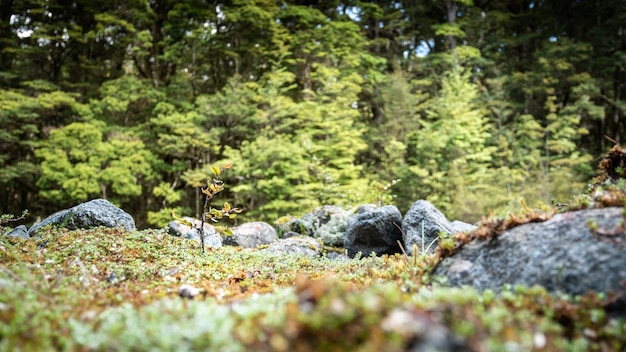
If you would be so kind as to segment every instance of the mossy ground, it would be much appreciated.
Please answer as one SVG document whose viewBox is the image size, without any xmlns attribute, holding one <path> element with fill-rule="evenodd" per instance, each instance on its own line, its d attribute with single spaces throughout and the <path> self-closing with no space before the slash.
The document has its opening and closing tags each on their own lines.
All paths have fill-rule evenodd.
<svg viewBox="0 0 626 352">
<path fill-rule="evenodd" d="M 197 242 L 176 238 L 155 230 L 128 232 L 111 229 L 96 229 L 87 231 L 48 230 L 35 240 L 6 239 L 0 240 L 0 350 L 46 351 L 51 350 L 202 350 L 243 351 L 247 350 L 298 351 L 329 350 L 402 351 L 419 342 L 424 332 L 404 323 L 403 316 L 418 317 L 429 323 L 446 325 L 474 351 L 530 350 L 623 350 L 626 345 L 626 326 L 623 321 L 609 317 L 603 309 L 606 299 L 597 295 L 574 298 L 549 294 L 540 288 L 512 288 L 499 295 L 489 291 L 480 293 L 468 288 L 458 289 L 441 287 L 428 278 L 429 261 L 406 256 L 370 257 L 343 261 L 271 254 L 267 251 L 225 247 L 201 254 Z M 179 298 L 178 289 L 184 283 L 200 289 L 200 294 L 192 299 Z"/>
</svg>

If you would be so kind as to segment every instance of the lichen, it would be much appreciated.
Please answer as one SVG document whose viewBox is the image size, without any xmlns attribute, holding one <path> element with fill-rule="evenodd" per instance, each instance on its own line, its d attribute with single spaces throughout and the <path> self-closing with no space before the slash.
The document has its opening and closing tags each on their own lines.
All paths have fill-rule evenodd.
<svg viewBox="0 0 626 352">
<path fill-rule="evenodd" d="M 344 240 L 344 236 L 347 225 L 350 218 L 351 214 L 347 212 L 341 213 L 332 214 L 328 222 L 319 227 L 316 232 L 316 237 L 320 238 L 325 245 L 338 247 L 343 245 Z"/>
</svg>

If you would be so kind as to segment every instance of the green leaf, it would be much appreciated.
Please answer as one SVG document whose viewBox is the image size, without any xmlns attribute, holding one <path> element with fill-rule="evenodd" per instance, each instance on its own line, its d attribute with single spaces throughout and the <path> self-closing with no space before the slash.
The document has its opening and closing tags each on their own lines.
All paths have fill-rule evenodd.
<svg viewBox="0 0 626 352">
<path fill-rule="evenodd" d="M 216 226 L 215 228 L 217 232 L 224 236 L 232 236 L 233 234 L 232 230 L 229 228 L 225 226 Z"/>
</svg>

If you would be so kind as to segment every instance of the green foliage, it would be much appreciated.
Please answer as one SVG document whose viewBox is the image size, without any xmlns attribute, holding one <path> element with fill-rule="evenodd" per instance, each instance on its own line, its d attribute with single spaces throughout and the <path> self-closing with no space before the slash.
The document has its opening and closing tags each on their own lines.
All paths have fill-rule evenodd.
<svg viewBox="0 0 626 352">
<path fill-rule="evenodd" d="M 255 106 L 251 101 L 253 92 L 246 87 L 244 83 L 240 82 L 239 77 L 235 77 L 224 87 L 222 91 L 212 95 L 203 95 L 198 97 L 196 101 L 197 109 L 201 119 L 199 122 L 200 125 L 211 131 L 212 136 L 211 140 L 215 141 L 221 148 L 217 155 L 218 158 L 223 156 L 219 153 L 223 151 L 226 146 L 234 148 L 238 148 L 244 140 L 251 139 L 251 135 L 255 133 L 258 129 L 258 119 Z"/>
<path fill-rule="evenodd" d="M 309 195 L 309 186 L 305 183 L 309 178 L 307 154 L 303 145 L 286 136 L 278 135 L 270 139 L 261 135 L 252 142 L 244 142 L 240 150 L 226 149 L 225 156 L 237 166 L 237 173 L 243 180 L 232 188 L 237 203 L 246 205 L 248 215 L 263 219 L 278 218 L 281 214 L 290 213 L 300 213 L 318 205 Z"/>
<path fill-rule="evenodd" d="M 181 207 L 173 207 L 163 206 L 157 211 L 149 211 L 147 215 L 147 222 L 152 225 L 159 228 L 163 228 L 168 225 L 172 218 L 172 214 L 184 214 L 189 212 L 189 209 L 184 209 Z"/>
<path fill-rule="evenodd" d="M 391 187 L 390 201 L 405 210 L 418 198 L 429 198 L 449 215 L 473 221 L 488 211 L 507 212 L 521 196 L 531 202 L 570 198 L 592 174 L 593 158 L 606 150 L 604 134 L 616 140 L 625 130 L 624 80 L 619 71 L 626 61 L 626 54 L 617 46 L 624 10 L 619 1 L 609 0 L 599 5 L 586 0 L 564 4 L 534 3 L 530 6 L 509 6 L 508 2 L 438 1 L 430 2 L 384 1 L 286 2 L 238 0 L 217 5 L 193 0 L 150 3 L 143 1 L 81 3 L 71 7 L 58 0 L 42 2 L 9 1 L 2 6 L 0 28 L 0 178 L 3 212 L 18 213 L 32 202 L 38 217 L 54 212 L 62 205 L 105 194 L 136 215 L 138 226 L 162 225 L 171 209 L 201 214 L 202 194 L 197 190 L 211 174 L 210 165 L 232 159 L 239 167 L 226 181 L 234 186 L 223 193 L 227 200 L 246 205 L 245 220 L 272 220 L 290 213 L 297 214 L 326 203 L 349 206 L 379 200 L 380 182 L 401 179 Z M 51 141 L 65 145 L 61 151 Z"/>
<path fill-rule="evenodd" d="M 0 123 L 3 127 L 0 131 L 0 177 L 0 184 L 9 184 L 19 179 L 27 179 L 37 166 L 30 160 L 25 152 L 31 142 L 29 142 L 27 137 L 37 132 L 37 109 L 39 106 L 37 99 L 23 94 L 17 91 L 0 90 L 0 104 L 3 108 L 0 112 Z"/>
<path fill-rule="evenodd" d="M 224 190 L 224 184 L 222 180 L 220 180 L 220 176 L 223 171 L 232 167 L 232 164 L 225 164 L 220 167 L 212 166 L 210 167 L 214 177 L 207 181 L 207 186 L 201 190 L 205 197 L 202 216 L 200 226 L 196 228 L 200 235 L 201 249 L 204 254 L 204 223 L 208 221 L 219 222 L 222 218 L 226 217 L 233 220 L 242 210 L 238 208 L 233 208 L 228 202 L 224 202 L 222 208 L 218 208 L 212 207 L 212 202 L 215 195 Z M 228 228 L 220 227 L 217 229 L 224 234 L 228 235 L 232 235 L 232 232 Z"/>
<path fill-rule="evenodd" d="M 419 121 L 422 127 L 407 137 L 406 158 L 408 162 L 402 179 L 421 185 L 408 195 L 411 199 L 428 199 L 445 213 L 454 218 L 459 216 L 468 220 L 468 214 L 477 218 L 485 209 L 475 209 L 476 214 L 455 213 L 461 209 L 465 200 L 463 193 L 468 186 L 472 192 L 480 192 L 481 185 L 486 185 L 490 172 L 489 167 L 495 148 L 488 145 L 490 125 L 484 111 L 478 108 L 476 100 L 478 95 L 478 88 L 470 82 L 470 75 L 459 68 L 448 73 L 443 79 L 441 93 L 426 104 L 425 108 L 426 118 Z"/>
<path fill-rule="evenodd" d="M 131 126 L 148 121 L 151 116 L 152 109 L 158 102 L 163 100 L 163 93 L 157 90 L 144 80 L 141 80 L 131 75 L 126 75 L 117 79 L 107 81 L 99 88 L 100 99 L 95 100 L 91 100 L 90 105 L 95 116 L 111 125 Z"/>
<path fill-rule="evenodd" d="M 0 215 L 0 227 L 1 227 L 11 222 L 19 221 L 27 217 L 29 213 L 28 210 L 24 210 L 20 216 L 16 216 L 12 214 L 4 214 Z"/>
<path fill-rule="evenodd" d="M 145 149 L 143 142 L 127 134 L 113 132 L 106 138 L 102 131 L 104 125 L 99 122 L 77 122 L 51 132 L 49 140 L 42 143 L 36 151 L 36 156 L 41 158 L 41 176 L 37 184 L 44 199 L 62 204 L 70 204 L 76 201 L 82 201 L 99 196 L 120 203 L 126 201 L 131 197 L 142 195 L 142 181 L 149 180 L 153 177 L 152 163 L 153 155 Z"/>
</svg>

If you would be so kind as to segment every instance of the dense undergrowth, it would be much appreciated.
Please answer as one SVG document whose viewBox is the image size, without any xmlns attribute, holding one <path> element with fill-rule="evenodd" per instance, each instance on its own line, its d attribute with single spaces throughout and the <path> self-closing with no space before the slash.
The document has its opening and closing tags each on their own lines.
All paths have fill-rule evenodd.
<svg viewBox="0 0 626 352">
<path fill-rule="evenodd" d="M 441 287 L 429 275 L 429 258 L 391 256 L 336 260 L 272 254 L 264 249 L 218 248 L 201 255 L 196 242 L 179 239 L 155 230 L 128 232 L 112 229 L 76 230 L 50 229 L 35 240 L 3 239 L 0 243 L 0 350 L 180 350 L 206 350 L 239 351 L 249 350 L 298 351 L 329 350 L 398 351 L 407 349 L 427 339 L 429 329 L 440 324 L 447 327 L 458 337 L 455 342 L 477 351 L 552 350 L 619 350 L 626 347 L 626 327 L 623 321 L 609 317 L 604 311 L 605 297 L 593 294 L 582 297 L 549 294 L 542 288 L 509 288 L 499 296 L 490 291 L 479 293 L 470 288 L 454 289 Z M 200 293 L 191 300 L 179 297 L 179 288 L 185 284 L 198 288 Z"/>
</svg>

